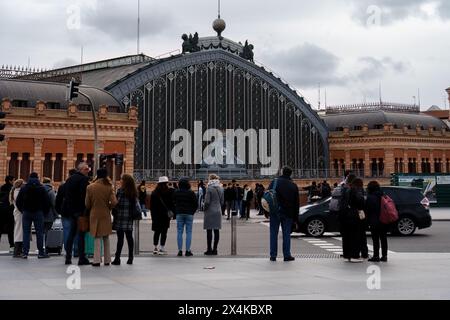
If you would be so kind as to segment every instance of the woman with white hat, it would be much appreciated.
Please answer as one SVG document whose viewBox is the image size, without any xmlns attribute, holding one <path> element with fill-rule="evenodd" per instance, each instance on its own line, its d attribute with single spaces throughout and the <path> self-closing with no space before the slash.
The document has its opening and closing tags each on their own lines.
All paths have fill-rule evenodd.
<svg viewBox="0 0 450 320">
<path fill-rule="evenodd" d="M 150 207 L 152 222 L 152 229 L 154 232 L 153 242 L 154 246 L 153 254 L 166 255 L 165 245 L 167 237 L 167 233 L 170 226 L 170 220 L 174 218 L 173 214 L 174 210 L 173 195 L 174 189 L 168 187 L 169 178 L 164 176 L 159 178 L 158 184 L 155 190 L 152 192 L 151 197 Z M 159 242 L 161 246 L 158 251 L 158 246 Z"/>
</svg>

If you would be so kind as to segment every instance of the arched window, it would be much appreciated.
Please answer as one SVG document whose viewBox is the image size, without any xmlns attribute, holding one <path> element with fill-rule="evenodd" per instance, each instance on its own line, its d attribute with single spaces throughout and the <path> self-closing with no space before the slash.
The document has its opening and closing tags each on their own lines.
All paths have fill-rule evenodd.
<svg viewBox="0 0 450 320">
<path fill-rule="evenodd" d="M 63 162 L 62 157 L 63 159 L 63 154 L 61 153 L 57 153 L 54 165 L 54 171 L 53 180 L 56 182 L 61 182 L 63 179 Z"/>
<path fill-rule="evenodd" d="M 13 176 L 13 177 L 17 178 L 19 174 L 19 162 L 18 158 L 19 154 L 17 153 L 11 153 L 9 164 L 9 175 Z"/>
<path fill-rule="evenodd" d="M 23 153 L 22 155 L 22 159 L 20 167 L 20 177 L 21 179 L 28 180 L 29 174 L 30 176 L 31 164 L 30 157 L 30 153 Z"/>
<path fill-rule="evenodd" d="M 52 154 L 50 153 L 46 153 L 45 156 L 43 166 L 43 177 L 47 177 L 51 179 L 53 178 L 52 171 Z"/>
</svg>

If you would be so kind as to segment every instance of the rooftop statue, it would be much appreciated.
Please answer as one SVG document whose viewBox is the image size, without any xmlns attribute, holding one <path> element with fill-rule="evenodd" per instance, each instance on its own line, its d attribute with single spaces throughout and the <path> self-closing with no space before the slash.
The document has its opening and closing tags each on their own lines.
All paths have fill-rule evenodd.
<svg viewBox="0 0 450 320">
<path fill-rule="evenodd" d="M 245 43 L 243 50 L 243 52 L 239 55 L 243 58 L 252 62 L 254 62 L 254 55 L 253 51 L 254 47 L 253 45 L 248 43 L 248 39 Z"/>
<path fill-rule="evenodd" d="M 199 36 L 197 32 L 193 35 L 195 36 L 184 34 L 182 36 L 183 42 L 182 47 L 182 51 L 183 53 L 192 52 L 196 52 L 200 51 L 200 47 L 198 46 L 199 40 Z"/>
</svg>

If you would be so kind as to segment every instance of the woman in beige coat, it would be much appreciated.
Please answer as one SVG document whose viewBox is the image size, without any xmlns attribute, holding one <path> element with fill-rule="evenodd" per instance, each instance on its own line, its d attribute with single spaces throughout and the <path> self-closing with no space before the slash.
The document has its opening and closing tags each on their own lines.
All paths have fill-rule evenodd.
<svg viewBox="0 0 450 320">
<path fill-rule="evenodd" d="M 86 203 L 86 209 L 90 211 L 90 233 L 95 238 L 94 249 L 94 261 L 92 265 L 99 268 L 101 261 L 101 242 L 103 239 L 104 249 L 104 265 L 110 265 L 111 261 L 109 237 L 112 232 L 111 209 L 116 206 L 117 202 L 110 179 L 108 178 L 106 169 L 99 169 L 97 172 L 97 176 L 95 181 L 87 187 L 85 205 Z"/>
</svg>

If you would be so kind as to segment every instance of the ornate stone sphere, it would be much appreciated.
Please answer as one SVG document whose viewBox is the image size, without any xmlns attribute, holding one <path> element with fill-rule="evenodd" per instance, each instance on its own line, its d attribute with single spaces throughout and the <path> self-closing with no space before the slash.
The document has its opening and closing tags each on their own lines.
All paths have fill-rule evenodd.
<svg viewBox="0 0 450 320">
<path fill-rule="evenodd" d="M 226 24 L 224 20 L 220 18 L 217 18 L 213 23 L 213 29 L 217 32 L 219 37 L 221 36 L 221 33 L 225 30 L 226 26 Z"/>
</svg>

